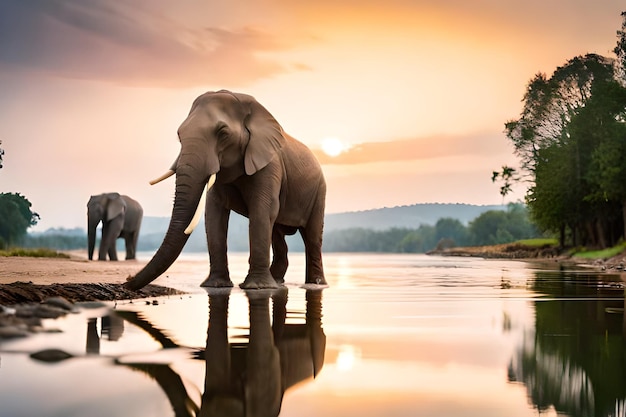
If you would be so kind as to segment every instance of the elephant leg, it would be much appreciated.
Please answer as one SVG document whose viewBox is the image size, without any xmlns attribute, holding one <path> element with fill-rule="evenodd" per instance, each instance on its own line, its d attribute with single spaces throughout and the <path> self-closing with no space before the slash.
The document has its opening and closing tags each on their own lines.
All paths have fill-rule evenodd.
<svg viewBox="0 0 626 417">
<path fill-rule="evenodd" d="M 247 178 L 240 186 L 245 192 L 243 196 L 248 209 L 249 227 L 249 240 L 250 252 L 248 273 L 243 283 L 239 284 L 242 289 L 278 288 L 278 284 L 270 272 L 270 250 L 274 225 L 280 208 L 279 198 L 282 180 L 282 164 L 277 162 L 270 164 L 252 176 Z"/>
<path fill-rule="evenodd" d="M 272 231 L 272 248 L 273 256 L 270 271 L 273 277 L 278 284 L 284 284 L 284 277 L 288 268 L 288 247 L 285 240 L 285 234 L 292 234 L 295 230 L 291 233 L 291 230 L 287 230 L 285 227 L 275 224 Z"/>
<path fill-rule="evenodd" d="M 120 215 L 111 220 L 110 220 L 103 225 L 103 241 L 106 241 L 106 249 L 108 253 L 110 261 L 117 261 L 118 259 L 116 246 L 116 242 L 117 238 L 121 236 L 123 228 L 124 220 L 122 216 Z"/>
<path fill-rule="evenodd" d="M 113 240 L 113 242 L 110 246 L 108 251 L 109 259 L 109 260 L 114 261 L 118 261 L 116 245 L 116 240 Z"/>
<path fill-rule="evenodd" d="M 203 287 L 232 287 L 233 285 L 229 275 L 227 252 L 227 241 L 228 225 L 230 214 L 230 210 L 223 206 L 214 194 L 210 192 L 207 198 L 205 217 L 205 225 L 210 263 L 210 270 L 208 276 L 201 285 Z"/>
<path fill-rule="evenodd" d="M 324 275 L 322 257 L 322 241 L 324 217 L 324 199 L 318 199 L 313 209 L 311 216 L 308 221 L 306 227 L 299 229 L 305 245 L 306 267 L 306 275 L 305 282 L 313 284 L 327 285 Z"/>
<path fill-rule="evenodd" d="M 111 224 L 107 223 L 103 223 L 102 232 L 102 236 L 100 244 L 98 260 L 101 261 L 106 261 L 108 254 L 109 259 L 113 261 L 117 261 L 116 243 L 116 239 L 117 235 L 113 231 Z"/>
<path fill-rule="evenodd" d="M 243 289 L 251 289 L 278 288 L 278 284 L 270 272 L 270 245 L 273 227 L 272 227 L 274 216 L 271 219 L 267 214 L 267 210 L 258 213 L 261 210 L 251 209 L 250 213 L 249 236 L 250 252 L 248 273 L 244 281 L 240 286 Z"/>
<path fill-rule="evenodd" d="M 137 233 L 135 232 L 127 232 L 124 237 L 126 250 L 126 260 L 132 260 L 136 258 L 136 249 Z"/>
<path fill-rule="evenodd" d="M 133 237 L 130 243 L 130 249 L 132 253 L 132 257 L 127 259 L 136 259 L 136 255 L 137 245 L 139 234 L 139 229 L 138 229 L 133 232 Z"/>
<path fill-rule="evenodd" d="M 104 232 L 101 241 L 98 256 L 98 260 L 101 261 L 106 261 L 107 259 L 108 253 L 109 251 L 105 241 L 104 240 Z"/>
</svg>

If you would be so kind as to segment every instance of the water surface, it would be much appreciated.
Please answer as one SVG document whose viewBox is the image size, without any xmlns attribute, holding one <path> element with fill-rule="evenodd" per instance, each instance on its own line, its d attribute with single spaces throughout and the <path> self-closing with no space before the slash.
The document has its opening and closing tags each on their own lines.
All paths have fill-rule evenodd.
<svg viewBox="0 0 626 417">
<path fill-rule="evenodd" d="M 329 288 L 304 288 L 304 256 L 292 253 L 285 289 L 247 293 L 241 290 L 207 292 L 197 286 L 207 277 L 207 255 L 183 255 L 174 274 L 166 274 L 156 282 L 191 292 L 187 295 L 112 303 L 107 308 L 85 309 L 61 319 L 44 321 L 45 328 L 59 332 L 34 335 L 26 339 L 0 342 L 0 417 L 9 416 L 361 416 L 616 416 L 625 414 L 626 376 L 623 321 L 624 291 L 620 277 L 583 270 L 559 270 L 556 264 L 415 255 L 328 254 L 324 257 Z M 232 280 L 242 282 L 247 266 L 247 255 L 235 254 L 230 257 Z M 53 348 L 72 354 L 71 358 L 48 363 L 31 357 L 33 353 Z"/>
</svg>

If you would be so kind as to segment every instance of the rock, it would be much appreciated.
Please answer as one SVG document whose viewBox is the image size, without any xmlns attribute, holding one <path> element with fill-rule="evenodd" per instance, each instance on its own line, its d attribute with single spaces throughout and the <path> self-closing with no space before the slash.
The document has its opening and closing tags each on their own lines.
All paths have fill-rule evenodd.
<svg viewBox="0 0 626 417">
<path fill-rule="evenodd" d="M 105 308 L 109 306 L 103 302 L 97 301 L 87 301 L 83 302 L 79 302 L 74 305 L 82 309 L 94 309 Z"/>
<path fill-rule="evenodd" d="M 64 309 L 50 305 L 42 304 L 35 307 L 34 314 L 35 316 L 41 318 L 50 318 L 55 319 L 65 315 L 69 312 Z"/>
<path fill-rule="evenodd" d="M 34 353 L 30 355 L 31 358 L 45 362 L 59 362 L 73 357 L 72 355 L 66 352 L 59 349 L 47 349 Z"/>
<path fill-rule="evenodd" d="M 6 326 L 0 326 L 0 339 L 4 339 L 15 338 L 25 337 L 29 335 L 29 333 L 26 329 L 21 326 L 11 325 Z"/>
<path fill-rule="evenodd" d="M 23 304 L 21 305 L 17 305 L 16 308 L 15 316 L 21 318 L 27 318 L 34 317 L 35 315 L 35 311 L 36 305 L 32 304 Z"/>
<path fill-rule="evenodd" d="M 69 312 L 74 311 L 75 309 L 74 304 L 73 304 L 65 298 L 63 297 L 58 296 L 56 297 L 51 297 L 45 300 L 43 303 L 49 305 L 60 308 Z"/>
</svg>

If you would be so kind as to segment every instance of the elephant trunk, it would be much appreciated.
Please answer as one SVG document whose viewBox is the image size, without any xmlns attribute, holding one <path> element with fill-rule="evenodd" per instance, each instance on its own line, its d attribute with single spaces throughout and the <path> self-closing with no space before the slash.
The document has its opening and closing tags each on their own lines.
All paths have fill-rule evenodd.
<svg viewBox="0 0 626 417">
<path fill-rule="evenodd" d="M 198 165 L 196 160 L 193 165 L 185 161 L 185 155 L 181 153 L 180 161 L 176 170 L 176 186 L 174 204 L 170 223 L 162 244 L 148 264 L 125 284 L 126 289 L 137 290 L 153 281 L 166 271 L 174 262 L 180 254 L 189 237 L 185 230 L 187 226 L 191 221 L 203 193 L 207 180 L 204 169 L 197 170 L 196 166 L 202 167 L 202 164 Z M 197 153 L 189 158 L 197 159 Z"/>
</svg>

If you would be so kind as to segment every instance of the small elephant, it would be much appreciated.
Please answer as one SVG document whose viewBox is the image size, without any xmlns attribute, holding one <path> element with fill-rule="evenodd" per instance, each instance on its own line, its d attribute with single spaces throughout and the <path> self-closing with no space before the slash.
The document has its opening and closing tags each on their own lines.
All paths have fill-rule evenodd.
<svg viewBox="0 0 626 417">
<path fill-rule="evenodd" d="M 189 114 L 178 130 L 181 150 L 170 171 L 152 183 L 176 174 L 176 189 L 171 221 L 163 243 L 147 265 L 125 284 L 127 288 L 135 290 L 143 287 L 165 272 L 178 257 L 199 217 L 196 208 L 203 209 L 202 199 L 206 198 L 205 222 L 210 262 L 209 276 L 201 285 L 207 287 L 232 287 L 227 260 L 227 228 L 231 210 L 249 218 L 249 270 L 241 288 L 247 289 L 276 288 L 283 283 L 288 264 L 285 236 L 299 231 L 304 241 L 306 258 L 306 283 L 326 285 L 322 261 L 322 245 L 326 184 L 320 165 L 310 150 L 303 144 L 285 133 L 273 116 L 250 95 L 221 91 L 204 93 L 194 101 Z M 270 246 L 274 257 L 270 265 Z"/>
<path fill-rule="evenodd" d="M 137 201 L 127 196 L 116 193 L 104 193 L 99 195 L 92 195 L 87 205 L 88 229 L 88 258 L 92 261 L 95 245 L 97 225 L 102 221 L 102 236 L 100 244 L 98 260 L 105 261 L 108 255 L 110 260 L 117 261 L 116 239 L 125 238 L 126 254 L 126 260 L 136 259 L 136 251 L 138 238 L 143 215 L 143 209 Z"/>
</svg>

